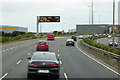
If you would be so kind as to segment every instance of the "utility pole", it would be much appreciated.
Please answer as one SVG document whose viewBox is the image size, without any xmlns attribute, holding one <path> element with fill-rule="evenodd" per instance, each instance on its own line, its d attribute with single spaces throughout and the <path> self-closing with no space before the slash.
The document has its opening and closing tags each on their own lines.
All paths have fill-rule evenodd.
<svg viewBox="0 0 120 80">
<path fill-rule="evenodd" d="M 114 37 L 115 31 L 114 33 L 115 21 L 115 0 L 113 0 L 113 49 L 114 47 Z"/>
<path fill-rule="evenodd" d="M 38 19 L 39 21 L 39 16 L 37 16 L 37 36 L 39 33 L 39 22 Z"/>
<path fill-rule="evenodd" d="M 94 38 L 93 33 L 94 35 L 94 30 L 93 19 L 93 0 L 92 1 L 92 40 Z"/>
<path fill-rule="evenodd" d="M 88 6 L 89 8 L 89 38 L 91 33 L 90 28 L 90 11 L 91 13 L 90 8 L 93 6 Z"/>
<path fill-rule="evenodd" d="M 100 23 L 100 19 L 101 15 L 98 15 L 99 19 L 99 25 Z"/>
</svg>

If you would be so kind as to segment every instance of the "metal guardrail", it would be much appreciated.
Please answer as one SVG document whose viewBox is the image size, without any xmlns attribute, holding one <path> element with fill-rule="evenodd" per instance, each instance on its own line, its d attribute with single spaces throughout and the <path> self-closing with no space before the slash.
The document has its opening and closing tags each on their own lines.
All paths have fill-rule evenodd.
<svg viewBox="0 0 120 80">
<path fill-rule="evenodd" d="M 120 58 L 120 55 L 114 54 L 114 53 L 103 50 L 102 49 L 91 46 L 83 41 L 82 40 L 83 45 L 95 50 L 100 52 L 105 55 L 107 55 L 111 58 L 117 59 L 119 62 Z"/>
</svg>

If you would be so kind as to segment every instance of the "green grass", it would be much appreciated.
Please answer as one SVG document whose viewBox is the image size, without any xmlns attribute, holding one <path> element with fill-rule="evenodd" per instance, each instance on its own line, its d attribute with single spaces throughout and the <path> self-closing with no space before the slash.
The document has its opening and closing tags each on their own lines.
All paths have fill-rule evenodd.
<svg viewBox="0 0 120 80">
<path fill-rule="evenodd" d="M 110 46 L 103 45 L 99 43 L 98 43 L 90 38 L 86 38 L 85 37 L 84 42 L 90 45 L 104 50 L 107 51 L 120 55 L 120 50 L 118 50 L 114 48 L 108 47 Z"/>
</svg>

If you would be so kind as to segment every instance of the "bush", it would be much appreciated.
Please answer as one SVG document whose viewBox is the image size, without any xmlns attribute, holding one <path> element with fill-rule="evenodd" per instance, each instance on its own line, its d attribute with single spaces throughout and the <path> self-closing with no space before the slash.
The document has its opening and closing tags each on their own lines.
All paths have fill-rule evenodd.
<svg viewBox="0 0 120 80">
<path fill-rule="evenodd" d="M 90 45 L 104 50 L 107 51 L 120 55 L 120 50 L 118 50 L 114 48 L 110 48 L 109 46 L 103 45 L 99 43 L 96 42 L 90 38 L 86 38 L 85 37 L 84 42 Z"/>
</svg>

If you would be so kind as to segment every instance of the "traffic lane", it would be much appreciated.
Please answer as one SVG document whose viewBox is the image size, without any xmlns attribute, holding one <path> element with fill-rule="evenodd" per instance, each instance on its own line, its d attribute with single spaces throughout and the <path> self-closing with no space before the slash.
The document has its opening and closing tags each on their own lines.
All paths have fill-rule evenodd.
<svg viewBox="0 0 120 80">
<path fill-rule="evenodd" d="M 9 72 L 9 73 L 6 78 L 26 78 L 26 75 L 27 73 L 25 69 L 27 68 L 28 60 L 27 61 L 25 57 L 24 61 L 23 59 L 20 64 L 18 65 L 20 66 L 17 66 Z M 58 43 L 59 41 L 59 39 L 54 40 L 56 41 L 49 41 L 49 45 L 51 46 L 50 49 L 51 51 L 57 53 L 58 49 L 57 51 L 56 49 L 58 45 L 56 45 L 60 43 Z M 64 71 L 62 67 L 63 67 L 61 63 L 61 65 L 60 78 L 64 78 Z M 30 52 L 32 53 L 28 56 L 32 56 L 33 52 Z M 59 56 L 58 55 L 58 57 L 59 57 Z M 14 74 L 13 75 L 13 73 L 14 73 Z"/>
<path fill-rule="evenodd" d="M 20 63 L 14 68 L 9 72 L 8 71 L 8 75 L 5 77 L 9 79 L 16 78 L 15 80 L 20 79 L 27 79 L 27 67 L 29 59 L 28 61 L 27 58 L 29 56 L 27 56 L 20 62 L 22 63 Z M 61 67 L 60 70 L 60 78 L 64 78 L 63 72 L 64 73 L 62 69 L 62 65 L 59 67 Z M 32 56 L 34 54 L 29 55 Z M 33 53 L 32 51 L 31 53 Z"/>
<path fill-rule="evenodd" d="M 74 46 L 75 47 L 69 46 L 65 46 L 65 42 L 63 40 L 60 46 L 60 55 L 62 58 L 63 63 L 66 74 L 67 72 L 68 78 L 116 78 L 119 76 L 114 73 L 110 71 L 104 67 L 92 60 L 86 56 L 81 52 Z"/>
<path fill-rule="evenodd" d="M 6 50 L 16 46 L 20 46 L 22 44 L 23 45 L 31 42 L 32 41 L 38 41 L 40 39 L 33 39 L 31 40 L 23 41 L 12 43 L 4 45 L 2 45 L 2 50 Z"/>
<path fill-rule="evenodd" d="M 36 46 L 32 45 L 30 47 L 29 45 L 29 49 L 27 45 L 27 47 L 23 47 L 19 49 L 15 49 L 11 51 L 10 52 L 5 54 L 5 55 L 2 59 L 2 72 L 3 74 L 7 72 L 13 68 L 15 65 L 16 67 L 16 64 L 18 61 L 23 59 L 25 55 L 26 56 L 29 52 L 30 51 L 36 50 L 35 49 Z"/>
<path fill-rule="evenodd" d="M 100 44 L 108 45 L 110 39 L 111 40 L 114 38 L 101 38 L 97 40 L 97 43 L 102 43 Z M 118 46 L 116 47 L 120 48 L 119 39 L 119 37 L 115 37 L 115 39 L 118 44 Z"/>
<path fill-rule="evenodd" d="M 21 59 L 23 59 L 26 54 L 27 56 L 27 53 L 31 50 L 36 50 L 36 46 L 37 44 L 35 43 L 39 41 L 37 40 L 32 41 L 34 40 L 32 40 L 27 42 L 25 40 L 25 43 L 20 45 L 24 45 L 22 46 L 13 48 L 12 50 L 9 50 L 2 53 L 2 74 L 3 74 L 8 71 L 15 65 L 16 65 L 16 62 Z"/>
</svg>

